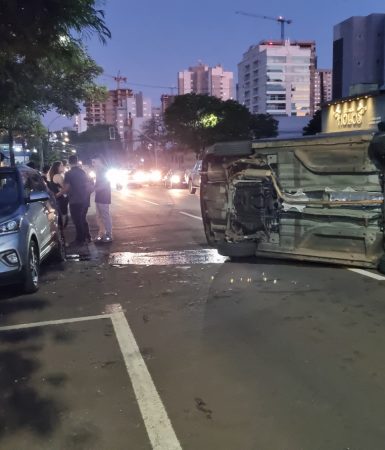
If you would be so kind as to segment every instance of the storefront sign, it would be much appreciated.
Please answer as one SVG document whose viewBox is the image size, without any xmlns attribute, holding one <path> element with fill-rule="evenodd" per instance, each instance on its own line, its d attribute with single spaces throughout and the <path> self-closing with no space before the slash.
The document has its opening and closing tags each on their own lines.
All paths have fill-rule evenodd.
<svg viewBox="0 0 385 450">
<path fill-rule="evenodd" d="M 334 119 L 338 128 L 360 128 L 363 122 L 363 117 L 368 109 L 365 99 L 359 99 L 361 100 L 342 103 L 336 104 L 334 107 Z"/>
</svg>

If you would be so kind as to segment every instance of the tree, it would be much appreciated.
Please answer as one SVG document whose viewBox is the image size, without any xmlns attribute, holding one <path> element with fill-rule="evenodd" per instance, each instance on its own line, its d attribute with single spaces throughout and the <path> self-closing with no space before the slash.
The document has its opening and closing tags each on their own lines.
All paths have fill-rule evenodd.
<svg viewBox="0 0 385 450">
<path fill-rule="evenodd" d="M 246 107 L 233 100 L 224 101 L 212 96 L 192 94 L 177 96 L 173 104 L 168 107 L 165 114 L 165 124 L 170 137 L 176 141 L 192 149 L 198 154 L 207 146 L 219 141 L 229 141 L 253 139 L 263 137 L 272 137 L 277 135 L 277 121 L 270 116 L 261 114 L 256 116 L 250 113 Z"/>
<path fill-rule="evenodd" d="M 0 116 L 0 131 L 6 134 L 6 140 L 9 146 L 10 160 L 12 166 L 15 165 L 15 156 L 13 150 L 14 141 L 18 138 L 23 142 L 28 139 L 34 136 L 40 136 L 43 129 L 39 115 L 32 112 L 27 108 L 21 108 L 17 111 L 15 111 L 7 116 Z"/>
<path fill-rule="evenodd" d="M 67 0 L 63 1 L 41 0 L 32 1 L 28 0 L 0 0 L 0 39 L 2 43 L 0 50 L 0 123 L 8 127 L 12 124 L 14 131 L 19 126 L 17 122 L 20 116 L 22 125 L 23 110 L 27 110 L 31 114 L 41 114 L 50 109 L 56 109 L 60 114 L 71 115 L 79 112 L 79 103 L 85 100 L 96 100 L 105 96 L 105 89 L 96 86 L 95 79 L 103 71 L 88 54 L 82 43 L 84 37 L 95 32 L 103 43 L 110 36 L 110 32 L 105 25 L 103 11 L 96 9 L 97 0 Z M 13 154 L 11 144 L 10 149 Z"/>
<path fill-rule="evenodd" d="M 95 33 L 103 43 L 111 35 L 104 21 L 104 11 L 96 8 L 101 2 L 97 0 L 32 0 L 0 0 L 0 29 L 1 55 L 15 54 L 33 61 L 46 56 L 50 53 L 55 52 L 62 42 L 69 38 L 79 38 Z"/>
<path fill-rule="evenodd" d="M 88 162 L 94 157 L 98 155 L 103 155 L 108 162 L 117 162 L 121 160 L 123 156 L 123 148 L 117 128 L 113 125 L 99 124 L 101 125 L 89 126 L 85 132 L 78 134 L 74 132 L 70 134 L 70 143 L 77 151 L 81 159 Z M 111 139 L 112 135 L 116 138 Z"/>
<path fill-rule="evenodd" d="M 272 137 L 276 137 L 278 134 L 278 121 L 274 117 L 269 114 L 254 114 L 251 118 L 250 128 L 253 139 L 259 139 Z"/>
<path fill-rule="evenodd" d="M 321 110 L 317 110 L 314 115 L 313 117 L 303 129 L 303 135 L 314 135 L 321 132 L 322 130 L 322 115 Z"/>
</svg>

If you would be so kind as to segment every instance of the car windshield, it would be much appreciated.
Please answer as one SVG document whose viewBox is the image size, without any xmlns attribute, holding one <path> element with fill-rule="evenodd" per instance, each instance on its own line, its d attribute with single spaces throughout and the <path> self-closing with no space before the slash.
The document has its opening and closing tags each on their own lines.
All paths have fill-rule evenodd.
<svg viewBox="0 0 385 450">
<path fill-rule="evenodd" d="M 15 173 L 6 172 L 4 173 L 0 173 L 0 216 L 6 215 L 12 212 L 17 208 L 19 200 L 19 193 L 18 186 Z"/>
</svg>

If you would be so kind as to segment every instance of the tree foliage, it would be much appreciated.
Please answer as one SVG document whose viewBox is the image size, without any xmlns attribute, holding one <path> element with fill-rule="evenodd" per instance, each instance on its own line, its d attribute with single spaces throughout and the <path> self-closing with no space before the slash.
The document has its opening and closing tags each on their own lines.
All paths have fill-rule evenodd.
<svg viewBox="0 0 385 450">
<path fill-rule="evenodd" d="M 312 118 L 309 122 L 303 129 L 303 135 L 314 135 L 321 132 L 322 130 L 322 115 L 321 110 L 317 110 Z"/>
<path fill-rule="evenodd" d="M 110 125 L 102 124 L 93 126 L 89 126 L 86 131 L 79 134 L 72 132 L 69 134 L 71 146 L 76 149 L 79 156 L 85 163 L 89 163 L 92 158 L 98 155 L 102 155 L 109 163 L 121 161 L 123 157 L 123 148 L 117 128 Z M 114 135 L 115 139 L 111 139 Z"/>
<path fill-rule="evenodd" d="M 98 8 L 99 1 L 93 0 L 0 0 L 0 125 L 11 133 L 19 128 L 18 119 L 23 124 L 23 111 L 28 111 L 31 115 L 42 114 L 53 108 L 61 114 L 72 115 L 79 112 L 79 103 L 86 100 L 99 100 L 105 96 L 106 90 L 95 85 L 95 79 L 103 71 L 88 54 L 81 39 L 95 33 L 103 43 L 111 35 L 105 24 L 103 11 Z"/>
<path fill-rule="evenodd" d="M 212 96 L 192 94 L 177 96 L 173 104 L 166 110 L 165 117 L 166 128 L 171 138 L 184 145 L 191 148 L 197 153 L 201 152 L 205 147 L 219 141 L 229 141 L 253 139 L 264 137 L 273 137 L 277 135 L 277 122 L 272 116 L 263 114 L 255 115 L 251 114 L 247 108 L 233 100 L 224 101 Z"/>
</svg>

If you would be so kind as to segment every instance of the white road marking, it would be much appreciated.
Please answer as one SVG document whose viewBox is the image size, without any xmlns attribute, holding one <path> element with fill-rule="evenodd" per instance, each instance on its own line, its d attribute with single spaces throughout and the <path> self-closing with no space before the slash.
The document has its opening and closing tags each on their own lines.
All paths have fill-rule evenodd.
<svg viewBox="0 0 385 450">
<path fill-rule="evenodd" d="M 156 206 L 160 206 L 160 204 L 155 202 L 150 201 L 145 199 L 142 199 L 144 203 L 145 202 Z"/>
<path fill-rule="evenodd" d="M 54 320 L 37 322 L 33 323 L 27 323 L 15 325 L 12 325 L 0 327 L 0 331 L 6 331 L 23 329 L 53 325 L 59 325 L 63 324 L 80 322 L 96 320 L 108 318 L 111 318 L 111 315 L 107 314 L 102 315 L 89 316 L 73 318 Z"/>
<path fill-rule="evenodd" d="M 117 338 L 125 363 L 147 431 L 153 450 L 181 450 L 181 446 L 171 424 L 164 406 L 157 391 L 150 374 L 143 359 L 136 341 L 123 312 L 115 312 L 110 315 Z"/>
<path fill-rule="evenodd" d="M 183 211 L 179 211 L 180 214 L 196 219 L 201 220 L 202 222 L 202 217 L 201 217 L 187 213 Z"/>
<path fill-rule="evenodd" d="M 348 270 L 359 274 L 365 276 L 381 281 L 385 281 L 385 276 L 380 275 L 372 272 L 361 269 L 353 268 L 348 268 Z"/>
</svg>

